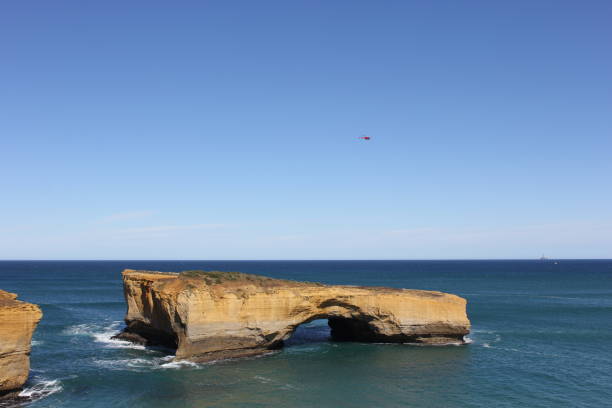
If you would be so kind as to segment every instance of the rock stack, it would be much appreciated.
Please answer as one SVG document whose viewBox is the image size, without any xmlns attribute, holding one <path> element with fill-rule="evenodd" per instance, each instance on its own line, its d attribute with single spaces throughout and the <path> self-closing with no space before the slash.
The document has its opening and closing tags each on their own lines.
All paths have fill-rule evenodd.
<svg viewBox="0 0 612 408">
<path fill-rule="evenodd" d="M 17 391 L 21 388 L 28 378 L 30 365 L 29 356 L 31 348 L 31 341 L 35 328 L 42 317 L 42 313 L 38 305 L 16 300 L 18 295 L 0 290 L 0 396 Z"/>
</svg>

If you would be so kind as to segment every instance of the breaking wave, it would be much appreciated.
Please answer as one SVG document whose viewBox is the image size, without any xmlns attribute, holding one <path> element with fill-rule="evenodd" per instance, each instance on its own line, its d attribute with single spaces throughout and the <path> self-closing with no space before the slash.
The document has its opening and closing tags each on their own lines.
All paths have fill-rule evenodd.
<svg viewBox="0 0 612 408">
<path fill-rule="evenodd" d="M 179 360 L 181 361 L 170 361 L 160 365 L 156 368 L 165 369 L 171 369 L 194 368 L 204 368 L 202 367 L 207 364 L 203 363 L 200 363 L 200 364 L 189 361 L 183 360 Z"/>
<path fill-rule="evenodd" d="M 143 350 L 146 348 L 142 345 L 135 344 L 127 341 L 111 338 L 120 331 L 121 321 L 115 321 L 108 325 L 104 326 L 96 324 L 80 324 L 71 326 L 64 330 L 64 335 L 81 336 L 88 336 L 93 338 L 95 342 L 102 343 L 108 348 L 125 348 Z"/>
<path fill-rule="evenodd" d="M 484 347 L 485 348 L 492 348 L 491 343 L 499 343 L 502 339 L 501 335 L 494 331 L 490 330 L 472 330 L 470 338 L 467 336 L 463 339 L 468 343 L 473 343 Z"/>
<path fill-rule="evenodd" d="M 111 338 L 121 330 L 122 321 L 115 321 L 108 324 L 91 324 L 87 323 L 70 326 L 63 331 L 63 334 L 69 336 L 82 336 L 91 338 L 96 343 L 102 344 L 104 348 L 125 349 L 143 350 L 147 352 L 137 357 L 131 358 L 101 359 L 94 359 L 93 363 L 102 368 L 112 370 L 143 371 L 161 369 L 199 369 L 214 362 L 200 363 L 196 363 L 189 361 L 173 361 L 175 356 L 166 353 L 170 351 L 162 348 L 150 348 L 127 341 Z"/>
<path fill-rule="evenodd" d="M 113 370 L 139 371 L 176 369 L 200 369 L 211 364 L 211 362 L 203 363 L 197 363 L 185 360 L 173 361 L 175 355 L 166 355 L 166 356 L 147 358 L 112 359 L 108 360 L 94 360 L 95 364 L 103 368 Z"/>
<path fill-rule="evenodd" d="M 35 401 L 49 396 L 50 395 L 61 391 L 63 388 L 59 380 L 39 380 L 31 386 L 23 389 L 18 395 L 19 399 L 20 398 L 26 399 L 30 401 Z"/>
</svg>

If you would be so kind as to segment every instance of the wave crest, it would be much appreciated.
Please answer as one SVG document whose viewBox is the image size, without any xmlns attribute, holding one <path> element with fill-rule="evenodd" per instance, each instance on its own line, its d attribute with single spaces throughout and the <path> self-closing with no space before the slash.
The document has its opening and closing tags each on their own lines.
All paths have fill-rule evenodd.
<svg viewBox="0 0 612 408">
<path fill-rule="evenodd" d="M 108 348 L 126 348 L 143 350 L 146 348 L 142 345 L 136 344 L 123 340 L 112 338 L 120 331 L 121 321 L 115 321 L 110 324 L 105 326 L 97 324 L 81 324 L 70 326 L 63 331 L 63 334 L 75 336 L 88 336 L 93 338 L 95 342 L 102 343 Z"/>
<path fill-rule="evenodd" d="M 57 392 L 60 392 L 63 388 L 59 380 L 40 380 L 29 387 L 24 388 L 18 395 L 18 397 L 30 400 L 31 401 L 39 400 Z"/>
</svg>

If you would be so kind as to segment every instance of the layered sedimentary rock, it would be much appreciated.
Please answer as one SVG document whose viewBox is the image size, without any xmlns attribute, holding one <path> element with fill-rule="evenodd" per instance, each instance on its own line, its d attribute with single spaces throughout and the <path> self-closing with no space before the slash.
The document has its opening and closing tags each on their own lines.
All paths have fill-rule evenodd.
<svg viewBox="0 0 612 408">
<path fill-rule="evenodd" d="M 176 358 L 203 361 L 260 354 L 281 346 L 299 325 L 316 319 L 327 318 L 333 339 L 350 341 L 418 343 L 431 344 L 463 343 L 463 336 L 469 333 L 470 323 L 466 314 L 466 300 L 458 296 L 442 292 L 374 287 L 338 286 L 282 280 L 233 272 L 214 272 L 188 271 L 181 274 L 128 270 L 123 271 L 124 292 L 128 308 L 126 318 L 127 328 L 117 337 L 150 345 L 160 345 L 176 348 Z"/>
<path fill-rule="evenodd" d="M 42 316 L 40 308 L 36 305 L 16 300 L 18 295 L 0 290 L 0 395 L 19 389 L 28 379 L 30 365 L 29 358 L 32 336 L 36 327 Z"/>
</svg>

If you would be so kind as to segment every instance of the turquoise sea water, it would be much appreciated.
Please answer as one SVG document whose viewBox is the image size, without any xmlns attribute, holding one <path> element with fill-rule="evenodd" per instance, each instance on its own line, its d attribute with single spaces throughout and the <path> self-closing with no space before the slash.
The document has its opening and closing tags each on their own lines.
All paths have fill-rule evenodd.
<svg viewBox="0 0 612 408">
<path fill-rule="evenodd" d="M 45 315 L 35 334 L 31 358 L 32 372 L 24 394 L 33 397 L 32 407 L 456 407 L 612 407 L 612 261 L 561 261 L 545 261 L 250 261 L 238 262 L 208 261 L 179 262 L 167 261 L 43 261 L 0 261 L 0 287 L 41 306 Z M 205 364 L 171 363 L 171 355 L 159 350 L 152 350 L 109 339 L 122 328 L 125 310 L 120 273 L 123 268 L 162 270 L 211 269 L 263 274 L 274 277 L 338 284 L 375 285 L 437 290 L 455 293 L 468 299 L 468 313 L 472 322 L 471 345 L 443 347 L 329 342 L 326 321 L 316 321 L 300 327 L 283 350 L 262 357 Z"/>
</svg>

